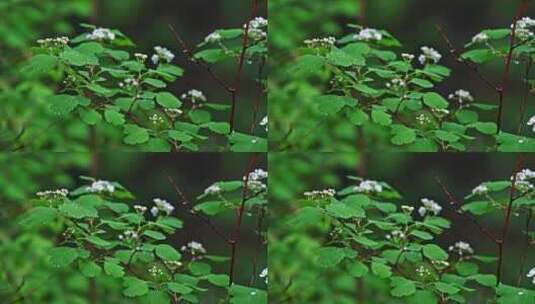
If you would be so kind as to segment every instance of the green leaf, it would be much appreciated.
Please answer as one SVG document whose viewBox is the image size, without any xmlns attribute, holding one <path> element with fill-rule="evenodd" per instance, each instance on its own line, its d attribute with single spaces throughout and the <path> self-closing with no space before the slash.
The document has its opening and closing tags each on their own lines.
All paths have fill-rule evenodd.
<svg viewBox="0 0 535 304">
<path fill-rule="evenodd" d="M 392 120 L 391 115 L 387 113 L 383 110 L 379 109 L 375 108 L 377 109 L 372 110 L 372 112 L 371 116 L 373 121 L 378 124 L 384 126 L 388 126 L 392 124 Z"/>
<path fill-rule="evenodd" d="M 145 281 L 138 279 L 134 277 L 126 277 L 124 281 L 124 287 L 123 294 L 127 297 L 139 297 L 144 295 L 148 293 L 149 289 L 148 283 Z"/>
<path fill-rule="evenodd" d="M 368 273 L 368 267 L 363 263 L 359 261 L 355 261 L 349 268 L 348 271 L 350 275 L 357 278 L 361 278 L 362 277 Z"/>
<path fill-rule="evenodd" d="M 49 224 L 55 220 L 57 215 L 56 209 L 48 207 L 44 207 L 40 206 L 41 207 L 36 207 L 32 209 L 22 216 L 19 222 L 19 225 L 24 228 L 33 228 Z"/>
<path fill-rule="evenodd" d="M 249 304 L 253 303 L 258 304 L 268 304 L 268 296 L 266 291 L 254 288 L 243 286 L 237 284 L 233 284 L 230 288 L 230 294 L 231 298 L 230 300 L 230 304 Z"/>
<path fill-rule="evenodd" d="M 492 135 L 497 134 L 497 126 L 495 123 L 491 122 L 477 122 L 475 123 L 470 126 L 474 127 L 480 132 L 487 135 Z"/>
<path fill-rule="evenodd" d="M 470 262 L 463 261 L 459 262 L 455 265 L 455 268 L 460 275 L 464 276 L 468 276 L 473 275 L 478 273 L 479 269 L 478 265 L 474 263 Z"/>
<path fill-rule="evenodd" d="M 105 120 L 109 123 L 115 126 L 123 125 L 125 122 L 124 115 L 115 110 L 110 109 L 106 109 L 104 114 Z"/>
<path fill-rule="evenodd" d="M 355 126 L 360 126 L 369 121 L 369 118 L 367 114 L 363 111 L 359 109 L 356 109 L 349 114 L 349 118 L 352 124 L 357 125 Z"/>
<path fill-rule="evenodd" d="M 193 289 L 183 284 L 176 283 L 174 282 L 169 282 L 171 283 L 167 283 L 167 288 L 173 292 L 180 294 L 188 294 L 192 292 L 193 290 Z"/>
<path fill-rule="evenodd" d="M 147 230 L 143 233 L 144 235 L 156 240 L 165 240 L 166 238 L 166 236 L 160 232 L 152 230 Z"/>
<path fill-rule="evenodd" d="M 204 124 L 203 127 L 207 128 L 212 131 L 218 134 L 225 135 L 230 133 L 230 126 L 228 123 L 224 122 L 209 122 L 211 123 Z"/>
<path fill-rule="evenodd" d="M 135 145 L 144 143 L 148 141 L 150 137 L 149 134 L 148 130 L 144 128 L 142 128 L 136 125 L 126 125 L 125 128 L 125 132 L 127 135 L 124 139 L 125 144 Z"/>
<path fill-rule="evenodd" d="M 30 60 L 28 64 L 21 69 L 21 73 L 30 75 L 31 76 L 37 76 L 48 73 L 56 67 L 57 61 L 56 57 L 49 55 L 44 54 L 40 54 L 35 56 Z"/>
<path fill-rule="evenodd" d="M 436 261 L 444 261 L 448 259 L 448 255 L 446 251 L 445 251 L 437 245 L 433 244 L 428 244 L 424 246 L 423 247 L 423 252 L 424 256 L 431 260 Z"/>
<path fill-rule="evenodd" d="M 392 137 L 391 142 L 396 145 L 404 145 L 412 143 L 416 140 L 416 131 L 413 129 L 406 127 L 402 125 L 392 125 L 392 132 L 394 136 Z"/>
<path fill-rule="evenodd" d="M 344 258 L 345 257 L 345 253 L 343 248 L 333 247 L 323 247 L 318 250 L 317 255 L 317 262 L 321 267 L 330 268 L 328 267 L 333 267 L 340 263 Z"/>
<path fill-rule="evenodd" d="M 156 97 L 156 99 L 157 103 L 166 108 L 180 108 L 182 104 L 182 102 L 175 96 L 171 93 L 167 92 L 160 92 Z"/>
<path fill-rule="evenodd" d="M 328 61 L 332 64 L 337 66 L 346 67 L 350 67 L 356 65 L 360 66 L 365 64 L 365 62 L 364 57 L 363 57 L 359 55 L 350 55 L 344 51 L 337 48 L 333 48 L 329 54 L 327 56 Z"/>
<path fill-rule="evenodd" d="M 148 84 L 156 88 L 165 88 L 167 86 L 166 83 L 160 80 L 151 78 L 146 78 L 144 81 L 144 83 Z"/>
<path fill-rule="evenodd" d="M 80 115 L 83 122 L 89 125 L 95 125 L 102 120 L 102 116 L 96 110 L 92 109 L 84 109 L 80 111 Z"/>
<path fill-rule="evenodd" d="M 353 218 L 363 218 L 365 217 L 365 213 L 363 209 L 357 206 L 354 206 L 347 204 L 339 202 L 336 202 L 331 204 L 325 209 L 334 216 L 340 218 L 346 219 Z"/>
<path fill-rule="evenodd" d="M 429 81 L 424 79 L 415 78 L 413 79 L 409 82 L 419 86 L 420 87 L 428 89 L 433 87 L 434 86 L 432 82 Z"/>
<path fill-rule="evenodd" d="M 475 49 L 464 53 L 460 56 L 464 59 L 466 59 L 475 62 L 473 63 L 481 64 L 498 57 L 494 55 L 493 51 L 489 49 Z"/>
<path fill-rule="evenodd" d="M 437 290 L 443 293 L 449 294 L 452 295 L 457 293 L 461 290 L 452 284 L 450 284 L 442 282 L 436 282 L 434 284 Z"/>
<path fill-rule="evenodd" d="M 112 261 L 108 259 L 104 263 L 104 269 L 105 273 L 115 278 L 119 278 L 124 276 L 125 273 L 123 267 Z"/>
<path fill-rule="evenodd" d="M 64 116 L 70 113 L 80 105 L 82 104 L 89 103 L 89 100 L 83 97 L 78 96 L 66 95 L 55 95 L 50 97 L 48 101 L 50 104 L 50 108 L 53 113 L 60 116 Z"/>
<path fill-rule="evenodd" d="M 169 261 L 176 261 L 180 260 L 181 256 L 181 254 L 175 249 L 171 246 L 166 244 L 156 245 L 155 251 L 156 255 L 164 260 Z"/>
<path fill-rule="evenodd" d="M 57 247 L 50 249 L 49 255 L 50 261 L 55 267 L 64 267 L 69 265 L 75 261 L 79 256 L 79 252 L 77 248 L 65 247 Z"/>
<path fill-rule="evenodd" d="M 96 209 L 94 207 L 86 205 L 82 205 L 78 203 L 74 202 L 67 202 L 69 203 L 65 203 L 59 207 L 59 211 L 69 217 L 77 219 L 90 218 L 96 218 L 98 217 L 98 213 Z"/>
<path fill-rule="evenodd" d="M 99 265 L 92 261 L 85 261 L 80 264 L 80 270 L 82 274 L 86 277 L 92 278 L 97 276 L 100 275 L 101 271 L 102 271 Z"/>
<path fill-rule="evenodd" d="M 332 115 L 337 113 L 342 110 L 346 106 L 353 106 L 357 104 L 356 100 L 352 98 L 344 96 L 332 95 L 323 95 L 314 99 L 318 104 L 318 111 L 323 115 Z"/>
<path fill-rule="evenodd" d="M 210 283 L 216 286 L 222 287 L 226 287 L 229 286 L 229 280 L 230 282 L 228 275 L 220 274 L 211 274 L 206 277 L 206 278 Z"/>
<path fill-rule="evenodd" d="M 494 288 L 497 284 L 497 279 L 495 275 L 489 274 L 478 274 L 474 275 L 470 276 L 471 277 L 469 278 L 474 280 L 483 286 L 490 287 Z"/>
<path fill-rule="evenodd" d="M 201 262 L 193 261 L 194 262 L 189 263 L 188 267 L 192 274 L 198 276 L 206 275 L 210 274 L 211 270 L 211 266 L 209 264 Z"/>
<path fill-rule="evenodd" d="M 391 277 L 392 273 L 391 271 L 391 267 L 381 262 L 375 261 L 373 261 L 371 267 L 372 273 L 383 279 L 386 278 Z"/>
<path fill-rule="evenodd" d="M 183 75 L 184 71 L 185 70 L 177 66 L 168 64 L 160 64 L 157 69 L 157 71 L 158 71 L 169 74 L 179 77 Z"/>
<path fill-rule="evenodd" d="M 406 279 L 402 277 L 393 277 L 391 283 L 392 287 L 393 287 L 391 291 L 390 292 L 392 296 L 397 297 L 406 297 L 411 295 L 415 293 L 416 291 L 416 286 L 414 282 Z"/>
<path fill-rule="evenodd" d="M 95 56 L 91 54 L 87 54 L 76 51 L 72 49 L 67 49 L 59 56 L 64 60 L 68 63 L 68 64 L 76 66 L 94 65 L 98 65 L 98 58 Z"/>
<path fill-rule="evenodd" d="M 432 108 L 439 109 L 444 109 L 448 108 L 449 103 L 440 95 L 436 93 L 432 92 L 424 94 L 424 103 L 428 106 Z"/>
<path fill-rule="evenodd" d="M 87 241 L 97 246 L 97 247 L 106 248 L 111 246 L 112 245 L 110 242 L 103 239 L 94 235 L 87 237 Z"/>
</svg>

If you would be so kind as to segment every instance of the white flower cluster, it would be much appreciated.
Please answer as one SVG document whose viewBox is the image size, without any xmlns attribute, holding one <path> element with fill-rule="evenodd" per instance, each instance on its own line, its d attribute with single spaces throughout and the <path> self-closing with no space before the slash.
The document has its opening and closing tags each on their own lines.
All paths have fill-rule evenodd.
<svg viewBox="0 0 535 304">
<path fill-rule="evenodd" d="M 192 103 L 195 103 L 199 101 L 201 102 L 205 102 L 208 100 L 207 99 L 202 91 L 194 89 L 190 90 L 188 92 L 181 95 L 181 98 L 185 100 L 191 100 Z"/>
<path fill-rule="evenodd" d="M 86 191 L 93 193 L 98 193 L 107 192 L 112 193 L 115 191 L 115 187 L 111 182 L 103 180 L 97 180 L 99 181 L 94 181 L 91 186 L 87 187 Z"/>
<path fill-rule="evenodd" d="M 426 198 L 422 198 L 424 199 L 421 199 L 421 203 L 424 205 L 418 209 L 418 213 L 423 217 L 429 212 L 434 213 L 432 214 L 437 215 L 442 211 L 442 207 L 439 204 L 432 200 Z"/>
<path fill-rule="evenodd" d="M 401 207 L 402 211 L 409 214 L 413 212 L 415 208 L 411 206 L 406 205 L 402 205 Z"/>
<path fill-rule="evenodd" d="M 247 179 L 247 188 L 254 192 L 259 192 L 264 190 L 268 187 L 261 181 L 268 178 L 268 172 L 262 169 L 255 169 L 255 170 L 249 173 L 248 178 L 244 177 L 243 180 L 246 181 Z"/>
<path fill-rule="evenodd" d="M 387 88 L 395 88 L 393 89 L 401 88 L 405 88 L 407 85 L 406 81 L 402 79 L 398 78 L 394 78 L 396 79 L 393 79 L 389 82 L 386 85 Z"/>
<path fill-rule="evenodd" d="M 532 278 L 532 283 L 535 284 L 535 268 L 533 268 L 528 272 L 527 276 L 528 278 Z"/>
<path fill-rule="evenodd" d="M 533 130 L 534 133 L 535 131 L 535 116 L 532 116 L 527 123 L 528 126 L 532 126 Z"/>
<path fill-rule="evenodd" d="M 263 269 L 261 273 L 259 275 L 260 278 L 265 278 L 265 283 L 268 284 L 268 268 L 264 268 L 266 269 Z"/>
<path fill-rule="evenodd" d="M 383 36 L 383 34 L 379 31 L 375 29 L 371 28 L 364 28 L 357 34 L 352 37 L 357 40 L 370 41 L 374 41 L 372 40 L 378 41 L 382 40 Z"/>
<path fill-rule="evenodd" d="M 51 38 L 41 39 L 37 40 L 37 43 L 41 45 L 50 46 L 64 46 L 68 44 L 70 40 L 69 39 L 69 38 L 64 36 L 62 37 Z"/>
<path fill-rule="evenodd" d="M 86 35 L 86 38 L 92 40 L 108 40 L 112 41 L 116 39 L 116 34 L 109 29 L 105 28 L 95 28 L 92 33 Z"/>
<path fill-rule="evenodd" d="M 155 46 L 154 49 L 156 53 L 151 57 L 152 62 L 156 65 L 159 64 L 160 60 L 162 60 L 168 63 L 171 63 L 175 57 L 175 55 L 169 50 L 160 46 Z"/>
<path fill-rule="evenodd" d="M 515 186 L 518 190 L 523 191 L 527 191 L 532 189 L 535 187 L 528 180 L 535 178 L 535 171 L 533 171 L 529 169 L 524 169 L 519 172 L 517 172 L 516 177 Z M 511 180 L 511 181 L 514 179 L 512 175 Z"/>
<path fill-rule="evenodd" d="M 359 185 L 354 187 L 353 189 L 355 192 L 364 193 L 379 193 L 383 191 L 383 187 L 379 182 L 371 180 L 362 180 Z"/>
<path fill-rule="evenodd" d="M 139 238 L 139 234 L 137 232 L 130 230 L 128 230 L 123 233 L 125 234 L 121 234 L 118 236 L 119 240 L 123 241 L 124 240 L 136 240 Z"/>
<path fill-rule="evenodd" d="M 326 37 L 324 38 L 318 38 L 308 39 L 304 41 L 307 47 L 312 48 L 328 47 L 333 46 L 336 42 L 336 38 L 332 37 Z"/>
<path fill-rule="evenodd" d="M 461 256 L 467 254 L 469 255 L 474 253 L 474 251 L 470 245 L 469 243 L 461 241 L 458 241 L 460 242 L 456 242 L 453 246 L 450 246 L 448 250 L 451 252 L 454 252 Z"/>
<path fill-rule="evenodd" d="M 207 43 L 213 43 L 221 41 L 223 39 L 222 35 L 218 32 L 214 32 L 205 37 L 204 41 Z"/>
<path fill-rule="evenodd" d="M 450 113 L 450 111 L 446 109 L 442 109 L 432 108 L 431 111 L 435 114 L 439 116 L 449 115 Z"/>
<path fill-rule="evenodd" d="M 426 277 L 432 275 L 431 271 L 426 267 L 422 265 L 420 265 L 416 270 L 417 275 L 421 277 Z"/>
<path fill-rule="evenodd" d="M 431 61 L 434 63 L 438 63 L 441 60 L 442 56 L 439 52 L 432 48 L 425 46 L 421 48 L 422 54 L 418 57 L 419 62 L 423 65 Z"/>
<path fill-rule="evenodd" d="M 162 269 L 155 265 L 154 265 L 149 269 L 149 273 L 154 277 L 156 277 L 164 275 L 164 273 Z"/>
<path fill-rule="evenodd" d="M 268 20 L 262 17 L 256 17 L 256 18 L 252 20 L 249 22 L 248 35 L 251 38 L 258 41 L 267 38 L 267 34 L 264 30 L 268 25 Z M 244 29 L 248 26 L 244 25 Z"/>
<path fill-rule="evenodd" d="M 488 41 L 489 40 L 489 36 L 486 33 L 482 32 L 476 35 L 472 38 L 472 43 L 484 43 Z"/>
<path fill-rule="evenodd" d="M 266 115 L 261 121 L 259 124 L 261 126 L 265 127 L 266 132 L 268 132 L 268 127 L 269 125 L 268 120 L 268 116 Z"/>
<path fill-rule="evenodd" d="M 529 17 L 522 17 L 524 18 L 518 20 L 516 24 L 516 29 L 515 36 L 523 40 L 530 38 L 534 35 L 534 33 L 528 29 L 535 26 L 535 20 Z M 514 25 L 515 24 L 511 24 L 511 29 L 513 29 Z"/>
<path fill-rule="evenodd" d="M 134 210 L 135 208 L 136 212 L 141 213 L 145 213 L 147 211 L 147 207 L 140 205 L 134 205 Z"/>
<path fill-rule="evenodd" d="M 458 101 L 459 104 L 463 105 L 464 103 L 473 102 L 474 100 L 470 92 L 462 89 L 460 89 L 456 91 L 448 96 L 449 99 Z"/>
<path fill-rule="evenodd" d="M 125 82 L 119 82 L 119 86 L 120 88 L 129 87 L 138 87 L 139 85 L 139 81 L 136 79 L 132 78 L 128 78 L 123 81 Z"/>
<path fill-rule="evenodd" d="M 164 110 L 166 114 L 170 116 L 171 118 L 175 118 L 183 114 L 183 111 L 179 109 L 171 108 L 165 108 Z"/>
<path fill-rule="evenodd" d="M 161 210 L 167 214 L 165 215 L 169 215 L 174 211 L 175 207 L 171 204 L 165 200 L 159 199 L 160 198 L 157 198 L 153 199 L 153 201 L 155 205 L 156 206 L 152 207 L 150 211 L 153 216 L 157 216 L 158 215 Z"/>
<path fill-rule="evenodd" d="M 482 195 L 488 193 L 489 190 L 487 186 L 488 185 L 482 184 L 472 190 L 472 195 Z"/>
<path fill-rule="evenodd" d="M 317 190 L 305 192 L 304 195 L 307 199 L 317 199 L 330 198 L 335 196 L 336 192 L 334 189 L 327 189 L 323 190 Z"/>
<path fill-rule="evenodd" d="M 148 55 L 141 53 L 136 53 L 134 54 L 135 58 L 137 58 L 139 60 L 144 62 L 146 59 L 147 61 Z"/>
<path fill-rule="evenodd" d="M 207 195 L 213 195 L 221 193 L 222 191 L 221 187 L 217 184 L 214 184 L 205 189 L 204 194 Z"/>
<path fill-rule="evenodd" d="M 403 60 L 410 62 L 414 61 L 415 55 L 407 53 L 402 53 L 401 55 Z"/>
<path fill-rule="evenodd" d="M 406 234 L 403 231 L 399 230 L 395 230 L 390 233 L 392 234 L 387 234 L 386 237 L 389 241 L 391 239 L 398 240 L 404 239 L 406 238 Z"/>
<path fill-rule="evenodd" d="M 155 113 L 156 114 L 151 115 L 149 118 L 150 121 L 154 124 L 159 124 L 165 122 L 164 118 L 159 115 Z"/>
<path fill-rule="evenodd" d="M 36 193 L 37 196 L 43 198 L 52 198 L 67 197 L 67 196 L 69 193 L 70 192 L 66 189 L 59 189 L 55 190 L 52 190 L 40 191 Z"/>
<path fill-rule="evenodd" d="M 431 118 L 426 115 L 422 113 L 415 117 L 419 124 L 423 125 L 431 123 Z"/>
<path fill-rule="evenodd" d="M 181 247 L 181 251 L 183 252 L 187 252 L 194 256 L 201 254 L 206 254 L 207 252 L 206 250 L 201 243 L 193 241 L 191 241 L 186 245 Z"/>
</svg>

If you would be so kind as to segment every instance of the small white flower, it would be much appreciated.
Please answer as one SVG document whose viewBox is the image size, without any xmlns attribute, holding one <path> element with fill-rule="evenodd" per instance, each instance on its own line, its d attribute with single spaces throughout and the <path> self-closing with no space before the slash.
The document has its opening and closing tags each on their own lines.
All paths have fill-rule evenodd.
<svg viewBox="0 0 535 304">
<path fill-rule="evenodd" d="M 524 29 L 530 27 L 534 27 L 535 25 L 535 20 L 529 17 L 523 17 L 517 21 L 517 28 Z M 511 28 L 513 28 L 513 26 L 515 25 L 511 24 Z"/>
<path fill-rule="evenodd" d="M 255 169 L 255 170 L 249 173 L 248 181 L 256 181 L 266 179 L 268 178 L 268 172 L 262 169 Z M 245 180 L 246 180 L 245 176 L 244 179 Z"/>
<path fill-rule="evenodd" d="M 103 180 L 97 180 L 99 181 L 94 181 L 91 186 L 87 187 L 87 191 L 89 192 L 96 193 L 107 192 L 112 193 L 115 191 L 115 187 L 111 182 Z"/>
<path fill-rule="evenodd" d="M 116 34 L 109 29 L 105 28 L 95 28 L 92 33 L 88 34 L 87 34 L 86 38 L 92 40 L 108 40 L 112 41 L 116 39 Z"/>
<path fill-rule="evenodd" d="M 259 125 L 265 127 L 266 132 L 268 132 L 268 116 L 266 115 L 261 121 Z"/>
<path fill-rule="evenodd" d="M 458 103 L 462 105 L 468 102 L 470 102 L 474 101 L 474 99 L 469 91 L 463 90 L 464 89 L 460 89 L 451 94 L 447 97 L 451 100 L 456 100 Z"/>
<path fill-rule="evenodd" d="M 528 272 L 527 276 L 528 278 L 532 278 L 532 283 L 535 284 L 535 267 L 533 268 Z"/>
<path fill-rule="evenodd" d="M 182 99 L 186 99 L 191 100 L 192 103 L 195 103 L 199 101 L 204 102 L 208 101 L 207 100 L 207 99 L 202 91 L 194 89 L 193 89 L 191 90 L 190 90 L 186 93 L 182 94 L 181 97 Z"/>
<path fill-rule="evenodd" d="M 148 55 L 140 53 L 135 53 L 134 56 L 141 61 L 145 61 L 148 57 Z"/>
<path fill-rule="evenodd" d="M 353 189 L 355 192 L 372 193 L 379 193 L 383 191 L 383 187 L 379 182 L 371 180 L 362 180 L 359 185 L 354 187 Z"/>
<path fill-rule="evenodd" d="M 204 194 L 206 195 L 210 195 L 219 194 L 222 190 L 220 186 L 216 184 L 214 184 L 205 189 Z"/>
<path fill-rule="evenodd" d="M 474 250 L 472 248 L 469 243 L 461 241 L 458 242 L 457 242 L 452 246 L 448 247 L 450 252 L 455 252 L 459 255 L 461 256 L 467 254 L 473 254 L 474 252 Z"/>
<path fill-rule="evenodd" d="M 223 39 L 222 35 L 218 32 L 214 32 L 205 37 L 204 41 L 207 43 L 213 43 L 221 41 Z"/>
<path fill-rule="evenodd" d="M 327 189 L 323 190 L 317 190 L 305 192 L 304 195 L 307 199 L 317 199 L 330 198 L 335 196 L 336 192 L 334 189 Z"/>
<path fill-rule="evenodd" d="M 248 32 L 248 36 L 253 39 L 258 41 L 267 38 L 267 33 L 262 29 L 268 26 L 268 20 L 262 17 L 256 17 L 256 18 L 250 21 L 249 23 Z M 247 28 L 247 25 L 244 25 L 244 29 Z"/>
<path fill-rule="evenodd" d="M 50 198 L 54 198 L 67 197 L 67 196 L 69 193 L 70 192 L 66 189 L 59 189 L 55 190 L 49 190 L 37 192 L 36 195 L 39 197 Z"/>
<path fill-rule="evenodd" d="M 206 254 L 207 251 L 206 250 L 201 243 L 195 241 L 191 241 L 186 245 L 181 247 L 181 251 L 185 252 L 189 252 L 191 255 Z"/>
<path fill-rule="evenodd" d="M 532 126 L 533 130 L 534 133 L 535 131 L 535 116 L 532 116 L 527 123 L 528 126 Z"/>
<path fill-rule="evenodd" d="M 169 215 L 174 211 L 175 207 L 171 204 L 165 200 L 160 199 L 158 198 L 154 198 L 153 201 L 157 209 L 164 212 L 168 215 Z M 151 211 L 152 213 L 152 208 Z"/>
<path fill-rule="evenodd" d="M 364 28 L 357 34 L 353 36 L 355 40 L 374 41 L 372 40 L 378 41 L 382 40 L 383 36 L 383 34 L 379 31 L 375 29 L 371 28 Z"/>
<path fill-rule="evenodd" d="M 472 195 L 481 195 L 485 194 L 489 191 L 488 187 L 484 184 L 481 184 L 472 190 Z"/>
<path fill-rule="evenodd" d="M 175 57 L 175 55 L 169 50 L 160 46 L 155 46 L 154 49 L 156 53 L 151 57 L 152 61 L 155 65 L 159 64 L 160 60 L 161 59 L 167 62 L 167 63 L 171 63 Z"/>
<path fill-rule="evenodd" d="M 62 37 L 51 38 L 41 39 L 37 40 L 37 43 L 43 45 L 50 46 L 63 46 L 67 45 L 70 41 L 70 39 L 68 37 L 64 36 Z"/>
<path fill-rule="evenodd" d="M 265 283 L 268 284 L 268 268 L 264 268 L 266 269 L 263 269 L 261 273 L 259 275 L 260 278 L 265 278 Z"/>
<path fill-rule="evenodd" d="M 431 212 L 435 215 L 437 215 L 442 211 L 442 207 L 439 204 L 432 200 L 426 198 L 422 198 L 424 199 L 421 199 L 421 203 L 424 205 L 418 209 L 418 213 L 423 217 L 428 213 L 426 212 Z"/>
<path fill-rule="evenodd" d="M 419 62 L 423 65 L 431 61 L 435 63 L 437 63 L 441 60 L 442 56 L 439 52 L 432 48 L 425 46 L 421 48 L 422 53 L 419 57 Z"/>
<path fill-rule="evenodd" d="M 147 207 L 139 205 L 134 205 L 134 209 L 138 212 L 141 213 L 145 213 L 147 211 Z"/>
<path fill-rule="evenodd" d="M 402 53 L 401 55 L 404 60 L 410 62 L 414 61 L 415 55 L 406 53 Z"/>
<path fill-rule="evenodd" d="M 152 207 L 150 210 L 151 214 L 155 217 L 158 215 L 159 211 L 160 210 L 156 207 Z"/>
<path fill-rule="evenodd" d="M 483 43 L 488 41 L 489 40 L 489 36 L 485 33 L 482 32 L 476 35 L 472 38 L 472 43 Z"/>
<path fill-rule="evenodd" d="M 308 39 L 304 41 L 307 47 L 312 48 L 327 47 L 334 46 L 337 40 L 333 37 L 326 37 L 324 38 L 318 38 Z"/>
<path fill-rule="evenodd" d="M 535 178 L 535 171 L 533 171 L 529 169 L 522 169 L 521 171 L 517 172 L 516 177 L 516 181 L 524 181 L 526 180 Z M 513 177 L 511 177 L 511 180 L 513 180 Z"/>
<path fill-rule="evenodd" d="M 406 205 L 402 205 L 401 208 L 403 212 L 409 213 L 409 214 L 413 212 L 415 208 L 411 206 Z"/>
</svg>

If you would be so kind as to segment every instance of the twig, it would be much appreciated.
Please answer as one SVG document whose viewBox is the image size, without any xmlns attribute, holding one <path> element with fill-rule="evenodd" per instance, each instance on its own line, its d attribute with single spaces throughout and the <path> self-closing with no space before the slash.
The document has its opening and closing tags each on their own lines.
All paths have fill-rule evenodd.
<svg viewBox="0 0 535 304">
<path fill-rule="evenodd" d="M 527 106 L 529 95 L 529 87 L 530 89 L 529 77 L 533 61 L 533 59 L 529 55 L 528 62 L 526 68 L 524 79 L 525 84 L 524 85 L 524 92 L 522 100 L 522 102 L 520 110 L 520 117 L 519 121 L 518 134 L 519 136 L 523 134 L 524 128 L 524 121 L 527 108 Z"/>
<path fill-rule="evenodd" d="M 211 228 L 211 229 L 215 234 L 226 242 L 230 244 L 230 241 L 226 235 L 208 218 L 204 216 L 195 210 L 193 205 L 181 190 L 171 176 L 167 175 L 168 180 L 173 187 L 175 191 L 182 200 L 182 205 L 186 206 L 189 210 L 191 214 L 197 217 Z"/>
<path fill-rule="evenodd" d="M 244 183 L 243 187 L 241 200 L 241 204 L 238 209 L 236 219 L 234 230 L 230 241 L 231 251 L 231 257 L 229 273 L 229 286 L 233 285 L 234 279 L 234 274 L 236 259 L 236 253 L 237 245 L 240 239 L 241 226 L 242 224 L 244 211 L 245 209 L 245 204 L 247 200 L 249 177 L 249 173 L 253 171 L 257 161 L 257 154 L 253 153 L 250 159 L 244 175 Z"/>
<path fill-rule="evenodd" d="M 265 215 L 265 210 L 261 208 L 259 211 L 259 216 L 257 226 L 257 231 L 258 237 L 254 255 L 253 260 L 253 266 L 250 284 L 251 286 L 255 285 L 258 268 L 258 259 L 259 253 L 263 243 L 263 238 L 262 231 L 263 223 Z"/>
<path fill-rule="evenodd" d="M 526 217 L 525 232 L 526 239 L 525 242 L 525 247 L 523 251 L 523 253 L 520 260 L 520 264 L 519 273 L 517 281 L 517 286 L 521 285 L 524 274 L 525 263 L 527 258 L 528 252 L 528 250 L 530 246 L 530 241 L 529 228 L 531 223 L 532 215 L 532 210 L 528 208 L 528 213 Z"/>
<path fill-rule="evenodd" d="M 245 61 L 245 57 L 249 42 L 249 34 L 250 24 L 257 14 L 258 6 L 258 0 L 252 0 L 251 14 L 244 28 L 244 32 L 242 44 L 242 49 L 239 58 L 238 66 L 235 77 L 234 82 L 231 88 L 231 94 L 232 102 L 231 111 L 229 119 L 230 131 L 232 133 L 234 129 L 235 125 L 235 116 L 237 100 L 237 97 L 240 91 L 241 86 L 240 85 L 243 68 Z"/>
<path fill-rule="evenodd" d="M 529 2 L 524 0 L 520 4 L 518 8 L 517 12 L 513 20 L 512 32 L 511 34 L 509 51 L 505 62 L 505 67 L 501 83 L 496 87 L 496 91 L 497 91 L 499 95 L 499 99 L 498 112 L 496 121 L 498 134 L 501 130 L 502 117 L 503 109 L 503 105 L 505 97 L 506 89 L 508 88 L 510 77 L 510 70 L 514 48 L 515 48 L 515 41 L 517 25 L 518 20 L 524 15 L 528 8 Z"/>
</svg>

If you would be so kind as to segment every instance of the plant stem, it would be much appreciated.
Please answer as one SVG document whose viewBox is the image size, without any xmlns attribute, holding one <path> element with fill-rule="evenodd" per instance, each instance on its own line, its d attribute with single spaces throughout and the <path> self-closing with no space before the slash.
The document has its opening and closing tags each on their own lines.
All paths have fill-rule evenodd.
<svg viewBox="0 0 535 304">
<path fill-rule="evenodd" d="M 522 136 L 524 129 L 524 120 L 526 115 L 527 106 L 529 95 L 530 84 L 529 81 L 529 77 L 533 61 L 533 60 L 530 55 L 528 59 L 528 60 L 524 77 L 524 92 L 522 100 L 522 102 L 520 110 L 520 115 L 518 131 L 518 136 Z"/>
</svg>

